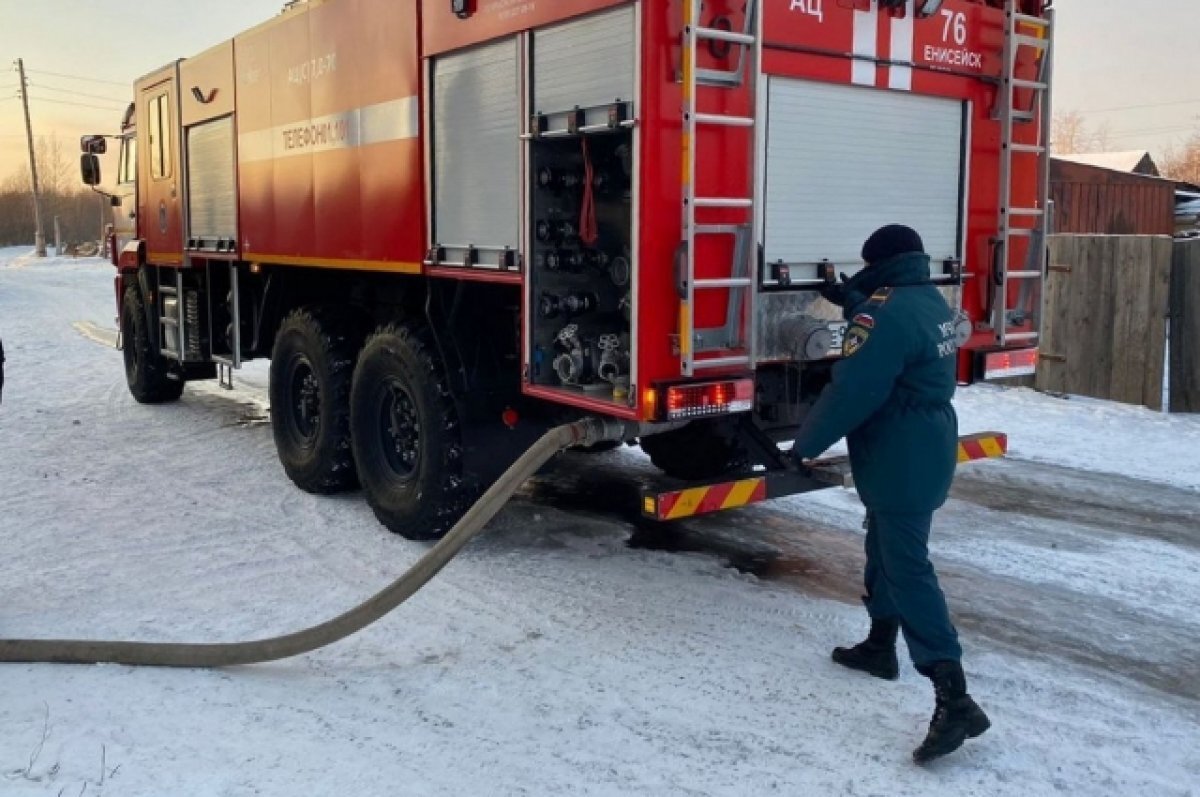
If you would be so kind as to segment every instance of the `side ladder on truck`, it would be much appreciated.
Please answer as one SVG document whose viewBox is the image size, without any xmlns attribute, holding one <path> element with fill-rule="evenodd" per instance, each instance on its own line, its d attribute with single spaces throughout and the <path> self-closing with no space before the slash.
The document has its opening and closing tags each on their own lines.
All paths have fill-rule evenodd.
<svg viewBox="0 0 1200 797">
<path fill-rule="evenodd" d="M 1001 123 L 1001 139 L 997 236 L 995 244 L 990 301 L 991 314 L 990 321 L 996 344 L 1002 347 L 1017 344 L 1037 345 L 1041 333 L 1046 247 L 1051 227 L 1049 191 L 1051 116 L 1051 93 L 1053 50 L 1054 12 L 1047 9 L 1045 18 L 1020 13 L 1019 0 L 1005 0 L 1005 37 L 1001 84 L 998 91 L 995 115 Z M 1014 160 L 1033 157 L 1038 161 L 1037 202 L 1031 207 L 1014 206 L 1013 193 Z M 1018 78 L 1017 71 L 1022 56 L 1033 51 L 1039 69 L 1035 78 Z M 1027 144 L 1015 142 L 1017 125 L 1038 124 L 1037 144 Z M 1018 107 L 1018 91 L 1028 92 L 1032 99 L 1028 108 Z M 1028 246 L 1022 249 L 1012 245 L 1019 238 L 1028 238 Z M 1010 287 L 1018 284 L 1016 303 L 1010 303 Z M 1024 260 L 1018 263 L 1016 255 L 1025 252 Z"/>
<path fill-rule="evenodd" d="M 679 341 L 682 375 L 691 377 L 707 369 L 755 366 L 755 324 L 758 270 L 757 243 L 760 237 L 761 163 L 757 143 L 751 143 L 751 196 L 698 196 L 696 192 L 696 164 L 704 160 L 698 150 L 698 129 L 711 126 L 749 128 L 751 142 L 757 142 L 757 121 L 753 110 L 749 116 L 699 112 L 699 90 L 715 92 L 739 91 L 749 84 L 752 108 L 756 108 L 762 72 L 762 17 L 760 0 L 746 0 L 744 30 L 740 32 L 700 25 L 701 0 L 685 0 L 681 75 L 683 99 L 683 176 L 682 238 L 677 266 L 680 297 Z M 733 252 L 728 277 L 696 279 L 697 239 L 708 236 L 732 236 Z M 696 329 L 696 298 L 701 292 L 728 290 L 726 326 Z M 736 51 L 735 67 L 730 70 L 698 68 L 698 55 L 700 42 L 719 42 Z M 696 219 L 701 212 L 716 210 L 745 211 L 749 220 L 736 223 L 706 223 Z"/>
</svg>

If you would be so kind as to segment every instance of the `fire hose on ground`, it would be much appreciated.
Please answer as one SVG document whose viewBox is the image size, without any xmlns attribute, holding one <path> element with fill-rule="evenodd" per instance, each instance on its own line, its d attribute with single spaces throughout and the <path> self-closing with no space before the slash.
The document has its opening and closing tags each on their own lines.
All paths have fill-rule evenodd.
<svg viewBox="0 0 1200 797">
<path fill-rule="evenodd" d="M 589 418 L 551 429 L 506 470 L 450 531 L 404 574 L 367 600 L 331 620 L 285 635 L 250 641 L 222 643 L 191 643 L 34 639 L 0 639 L 0 662 L 40 662 L 82 664 L 114 663 L 135 666 L 210 668 L 268 662 L 310 652 L 348 637 L 384 617 L 423 587 L 478 534 L 506 503 L 513 493 L 545 464 L 566 448 L 628 439 L 639 435 L 640 427 L 613 420 Z"/>
</svg>

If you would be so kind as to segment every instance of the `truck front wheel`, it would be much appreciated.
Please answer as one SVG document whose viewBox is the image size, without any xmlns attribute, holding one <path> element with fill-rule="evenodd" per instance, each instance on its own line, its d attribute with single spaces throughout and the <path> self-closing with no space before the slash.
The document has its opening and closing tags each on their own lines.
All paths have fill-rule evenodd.
<svg viewBox="0 0 1200 797">
<path fill-rule="evenodd" d="M 376 517 L 391 531 L 413 541 L 442 538 L 471 504 L 463 478 L 461 428 L 442 370 L 415 328 L 391 325 L 379 329 L 365 344 L 355 373 L 351 395 L 351 420 L 354 455 L 362 485 Z"/>
<path fill-rule="evenodd" d="M 126 288 L 122 301 L 121 322 L 122 347 L 127 384 L 132 395 L 138 403 L 149 404 L 167 403 L 179 399 L 184 388 L 184 380 L 177 375 L 169 374 L 170 364 L 153 346 L 146 318 L 146 308 L 139 289 L 135 283 Z"/>
<path fill-rule="evenodd" d="M 272 425 L 278 456 L 289 478 L 304 491 L 317 494 L 330 494 L 356 487 L 357 481 L 351 448 L 349 397 L 357 343 L 349 328 L 336 314 L 316 308 L 302 308 L 291 313 L 283 320 L 277 333 L 271 358 L 269 389 Z"/>
</svg>

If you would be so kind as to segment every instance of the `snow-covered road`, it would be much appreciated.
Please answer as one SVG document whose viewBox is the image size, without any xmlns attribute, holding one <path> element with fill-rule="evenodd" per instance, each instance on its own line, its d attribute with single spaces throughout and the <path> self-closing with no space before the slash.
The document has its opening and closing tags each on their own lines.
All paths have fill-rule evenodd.
<svg viewBox="0 0 1200 797">
<path fill-rule="evenodd" d="M 932 707 L 927 683 L 907 669 L 897 685 L 854 676 L 828 662 L 828 648 L 860 635 L 864 623 L 857 603 L 861 510 L 852 492 L 830 491 L 664 528 L 637 523 L 630 510 L 638 472 L 648 467 L 636 450 L 569 456 L 529 486 L 443 574 L 392 616 L 335 646 L 290 661 L 211 672 L 0 664 L 0 795 L 675 795 L 958 795 L 977 794 L 1196 795 L 1200 785 L 1200 419 L 994 388 L 970 388 L 958 402 L 965 432 L 996 426 L 1012 433 L 1012 459 L 962 470 L 951 503 L 938 516 L 934 550 L 966 645 L 973 692 L 993 716 L 994 730 L 928 770 L 908 763 Z M 119 353 L 96 343 L 113 327 L 111 268 L 94 261 L 34 261 L 0 249 L 0 332 L 9 359 L 0 429 L 0 635 L 231 641 L 291 630 L 338 613 L 393 579 L 426 550 L 383 531 L 359 495 L 319 499 L 293 489 L 275 460 L 259 363 L 241 373 L 238 391 L 193 384 L 176 406 L 140 407 L 124 388 Z"/>
</svg>

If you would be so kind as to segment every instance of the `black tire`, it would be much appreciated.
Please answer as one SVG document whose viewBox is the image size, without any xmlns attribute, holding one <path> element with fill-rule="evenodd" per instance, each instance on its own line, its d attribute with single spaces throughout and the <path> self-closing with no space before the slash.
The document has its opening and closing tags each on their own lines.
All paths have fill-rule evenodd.
<svg viewBox="0 0 1200 797">
<path fill-rule="evenodd" d="M 272 426 L 278 456 L 289 478 L 301 489 L 313 494 L 330 494 L 354 488 L 358 485 L 351 444 L 349 399 L 358 341 L 352 326 L 333 312 L 317 308 L 301 308 L 286 315 L 277 332 L 271 358 L 269 388 Z"/>
<path fill-rule="evenodd" d="M 368 339 L 360 355 L 351 393 L 351 421 L 354 455 L 363 489 L 378 520 L 393 532 L 413 541 L 440 539 L 470 506 L 472 496 L 463 481 L 461 426 L 442 369 L 415 327 L 391 325 L 379 329 Z"/>
<path fill-rule="evenodd" d="M 695 421 L 683 428 L 639 439 L 639 443 L 654 465 L 671 477 L 690 481 L 714 478 L 749 465 L 747 450 L 738 442 L 735 425 L 727 419 Z"/>
<path fill-rule="evenodd" d="M 122 302 L 121 323 L 122 347 L 127 385 L 135 400 L 144 404 L 156 404 L 179 400 L 184 388 L 184 380 L 177 374 L 171 374 L 170 363 L 153 347 L 146 317 L 146 308 L 138 286 L 134 284 L 126 287 Z"/>
</svg>

